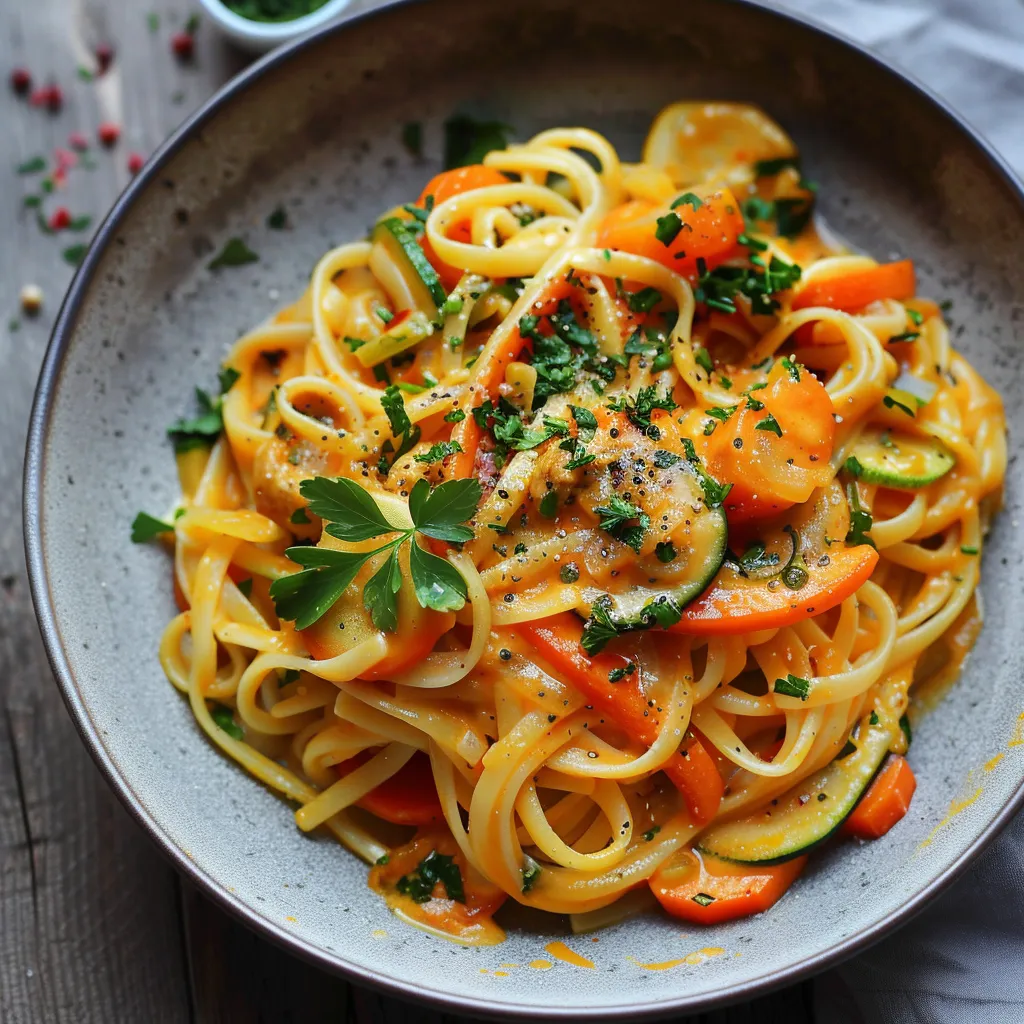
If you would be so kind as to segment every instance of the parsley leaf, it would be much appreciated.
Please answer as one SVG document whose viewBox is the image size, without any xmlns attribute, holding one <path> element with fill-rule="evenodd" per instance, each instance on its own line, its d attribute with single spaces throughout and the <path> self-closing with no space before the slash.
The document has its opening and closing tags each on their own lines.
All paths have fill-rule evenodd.
<svg viewBox="0 0 1024 1024">
<path fill-rule="evenodd" d="M 417 531 L 435 539 L 458 543 L 473 539 L 473 530 L 461 524 L 474 516 L 482 495 L 480 484 L 476 479 L 446 481 L 432 490 L 424 479 L 416 482 L 412 490 L 409 501 L 410 513 Z"/>
<path fill-rule="evenodd" d="M 872 514 L 861 505 L 859 492 L 856 483 L 852 482 L 847 485 L 847 494 L 850 511 L 850 528 L 845 538 L 846 543 L 856 545 L 868 543 L 874 548 L 874 542 L 869 535 L 873 524 Z"/>
<path fill-rule="evenodd" d="M 380 400 L 382 407 L 388 419 L 393 436 L 397 440 L 401 435 L 402 439 L 396 451 L 390 442 L 385 442 L 377 468 L 383 475 L 387 475 L 391 465 L 418 443 L 421 433 L 420 428 L 412 424 L 408 416 L 400 389 L 394 384 L 387 386 Z M 390 451 L 394 451 L 394 457 L 389 464 L 386 455 Z"/>
<path fill-rule="evenodd" d="M 790 673 L 784 678 L 779 678 L 774 681 L 773 692 L 797 698 L 805 702 L 808 698 L 811 684 L 808 680 Z"/>
<path fill-rule="evenodd" d="M 464 887 L 460 869 L 452 856 L 444 855 L 432 850 L 420 863 L 412 874 L 402 876 L 396 883 L 396 889 L 400 894 L 408 896 L 413 902 L 421 904 L 431 901 L 436 886 L 439 882 L 443 887 L 447 898 L 456 902 L 465 903 Z"/>
<path fill-rule="evenodd" d="M 677 408 L 677 404 L 668 391 L 659 397 L 656 384 L 647 387 L 639 389 L 635 395 L 625 394 L 611 400 L 607 407 L 610 411 L 625 412 L 633 424 L 650 435 L 652 430 L 651 416 L 654 411 L 659 409 L 671 412 Z"/>
<path fill-rule="evenodd" d="M 769 412 L 765 417 L 756 424 L 755 429 L 770 432 L 781 438 L 782 436 L 782 429 L 775 417 Z M 763 403 L 757 403 L 759 406 Z"/>
<path fill-rule="evenodd" d="M 418 601 L 422 607 L 440 611 L 457 611 L 463 607 L 468 595 L 466 583 L 461 574 L 450 562 L 426 551 L 413 540 L 410 550 L 410 568 L 412 580 Z"/>
<path fill-rule="evenodd" d="M 687 204 L 691 206 L 694 211 L 699 210 L 704 204 L 703 200 L 698 196 L 692 192 L 686 192 L 676 198 L 671 204 L 670 209 L 674 210 L 680 206 Z"/>
<path fill-rule="evenodd" d="M 295 621 L 296 629 L 304 629 L 320 619 L 337 601 L 351 584 L 367 559 L 376 552 L 346 552 L 323 548 L 292 547 L 285 550 L 288 557 L 307 568 L 295 574 L 279 578 L 272 583 L 270 590 L 279 618 Z"/>
<path fill-rule="evenodd" d="M 220 253 L 207 264 L 208 269 L 214 270 L 223 267 L 235 267 L 258 261 L 260 257 L 247 246 L 243 239 L 234 236 L 225 244 Z"/>
<path fill-rule="evenodd" d="M 720 484 L 705 470 L 698 457 L 692 441 L 688 438 L 683 438 L 682 443 L 686 454 L 687 460 L 692 466 L 700 481 L 704 496 L 705 503 L 708 508 L 721 507 L 732 488 L 732 483 Z"/>
<path fill-rule="evenodd" d="M 136 543 L 144 543 L 154 539 L 163 533 L 170 533 L 174 531 L 174 526 L 144 512 L 139 512 L 131 524 L 131 542 Z"/>
<path fill-rule="evenodd" d="M 593 603 L 591 610 L 591 617 L 585 624 L 579 645 L 589 654 L 593 655 L 599 653 L 609 641 L 618 635 L 619 631 L 610 614 L 609 607 L 610 601 L 606 596 Z"/>
<path fill-rule="evenodd" d="M 315 515 L 327 521 L 326 532 L 331 536 L 343 541 L 357 542 L 395 532 L 395 527 L 385 518 L 373 497 L 355 481 L 344 478 L 317 477 L 300 481 L 300 494 L 308 503 L 309 510 Z"/>
<path fill-rule="evenodd" d="M 608 505 L 595 507 L 594 511 L 600 516 L 599 526 L 618 540 L 632 548 L 638 554 L 645 534 L 650 525 L 650 517 L 637 506 L 617 495 L 612 495 Z M 636 525 L 628 525 L 635 521 Z"/>
<path fill-rule="evenodd" d="M 234 719 L 234 713 L 231 708 L 216 702 L 209 702 L 209 710 L 212 718 L 217 727 L 238 741 L 244 740 L 244 732 Z"/>
<path fill-rule="evenodd" d="M 395 547 L 377 571 L 366 583 L 363 590 L 363 603 L 365 608 L 371 615 L 372 622 L 376 628 L 385 632 L 393 632 L 397 629 L 398 619 L 398 602 L 397 597 L 402 585 L 401 570 L 399 560 L 399 548 Z"/>
<path fill-rule="evenodd" d="M 425 464 L 431 464 L 439 462 L 452 455 L 463 451 L 461 444 L 457 441 L 440 441 L 434 443 L 426 453 L 414 456 L 414 461 Z"/>
<path fill-rule="evenodd" d="M 512 130 L 510 126 L 498 121 L 480 121 L 466 115 L 455 115 L 444 122 L 444 166 L 448 169 L 480 163 L 489 151 L 505 149 L 508 144 L 508 135 Z"/>
<path fill-rule="evenodd" d="M 655 236 L 662 245 L 668 247 L 682 231 L 683 223 L 679 215 L 674 212 L 670 212 L 666 215 L 657 218 L 657 226 L 655 232 Z"/>
</svg>

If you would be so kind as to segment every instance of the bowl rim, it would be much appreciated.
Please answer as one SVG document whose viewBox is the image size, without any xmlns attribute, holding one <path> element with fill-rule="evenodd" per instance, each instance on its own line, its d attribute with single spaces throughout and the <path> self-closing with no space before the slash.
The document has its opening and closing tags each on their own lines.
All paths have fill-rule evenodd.
<svg viewBox="0 0 1024 1024">
<path fill-rule="evenodd" d="M 163 167 L 201 128 L 249 86 L 330 35 L 430 0 L 388 0 L 373 9 L 347 14 L 271 51 L 227 82 L 170 134 L 114 203 L 98 229 L 62 301 L 44 357 L 30 415 L 23 478 L 23 525 L 30 590 L 47 657 L 68 711 L 89 753 L 124 806 L 155 842 L 166 858 L 218 905 L 284 949 L 325 970 L 391 995 L 448 1011 L 482 1013 L 494 1019 L 534 1019 L 537 1008 L 508 1002 L 425 990 L 330 953 L 263 916 L 214 879 L 171 840 L 109 755 L 78 688 L 63 644 L 47 576 L 41 502 L 49 433 L 58 381 L 83 302 L 104 253 L 135 201 L 157 180 Z M 699 1011 L 752 999 L 837 965 L 903 926 L 963 874 L 1024 805 L 1024 777 L 1010 798 L 944 872 L 924 886 L 893 914 L 843 937 L 811 958 L 766 976 L 752 978 L 722 993 L 685 994 L 630 1007 L 633 1018 L 649 1020 L 684 1011 Z M 736 8 L 752 9 L 785 20 L 857 55 L 875 70 L 891 75 L 933 107 L 983 157 L 1024 210 L 1024 184 L 1001 154 L 953 107 L 909 73 L 859 43 L 801 13 L 778 8 L 769 0 L 718 0 Z M 621 1015 L 621 1007 L 591 1008 L 546 1007 L 551 1020 L 608 1020 Z"/>
</svg>

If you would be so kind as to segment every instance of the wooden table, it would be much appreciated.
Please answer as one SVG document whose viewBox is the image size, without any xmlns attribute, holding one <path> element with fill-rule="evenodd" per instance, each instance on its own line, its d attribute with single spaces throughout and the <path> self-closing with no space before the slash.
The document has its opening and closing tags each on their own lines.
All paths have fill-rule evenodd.
<svg viewBox="0 0 1024 1024">
<path fill-rule="evenodd" d="M 70 171 L 66 187 L 45 198 L 47 215 L 64 205 L 74 217 L 92 215 L 93 227 L 128 180 L 129 153 L 148 154 L 177 124 L 247 62 L 202 22 L 195 37 L 195 60 L 184 65 L 171 54 L 170 39 L 195 9 L 187 0 L 31 0 L 25 3 L 0 3 L 0 122 L 5 128 L 0 171 L 0 578 L 0 1022 L 105 1022 L 387 1021 L 434 1022 L 454 1019 L 386 999 L 311 967 L 246 930 L 176 875 L 101 780 L 64 709 L 42 650 L 30 601 L 22 548 L 20 495 L 23 448 L 33 388 L 55 314 L 74 270 L 61 253 L 89 237 L 92 228 L 47 235 L 20 197 L 36 190 L 40 175 L 18 175 L 16 166 L 39 154 L 52 165 L 55 147 L 68 147 L 71 132 L 82 131 L 91 142 L 86 164 Z M 812 1019 L 810 987 L 806 984 L 746 1006 L 702 1016 L 700 1021 L 804 1024 Z M 53 114 L 15 95 L 6 84 L 12 67 L 27 68 L 40 85 L 51 76 L 63 88 L 63 110 Z M 44 289 L 44 309 L 34 319 L 20 312 L 18 291 L 29 282 Z M 104 76 L 87 81 L 96 45 L 112 44 L 115 58 Z M 96 146 L 96 128 L 104 120 L 122 125 L 121 140 L 109 150 Z"/>
</svg>

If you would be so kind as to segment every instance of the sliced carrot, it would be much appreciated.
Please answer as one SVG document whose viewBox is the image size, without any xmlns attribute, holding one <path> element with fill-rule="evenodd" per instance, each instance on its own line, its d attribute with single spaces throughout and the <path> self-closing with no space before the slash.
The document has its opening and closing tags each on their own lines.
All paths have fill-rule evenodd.
<svg viewBox="0 0 1024 1024">
<path fill-rule="evenodd" d="M 443 821 L 443 813 L 434 782 L 429 760 L 426 754 L 417 751 L 399 771 L 357 801 L 357 805 L 384 820 L 398 825 L 423 825 Z M 372 757 L 372 752 L 365 751 L 359 755 L 336 765 L 340 777 L 346 776 Z"/>
<path fill-rule="evenodd" d="M 798 590 L 791 590 L 784 585 L 769 586 L 770 581 L 745 578 L 728 567 L 723 567 L 705 592 L 684 609 L 680 621 L 669 631 L 694 635 L 731 635 L 791 625 L 834 607 L 851 595 L 870 577 L 878 561 L 878 552 L 868 544 L 830 550 L 827 565 L 808 564 L 808 581 Z"/>
<path fill-rule="evenodd" d="M 421 207 L 432 196 L 435 205 L 462 193 L 485 187 L 510 183 L 509 179 L 495 169 L 482 165 L 471 165 L 443 172 L 430 180 L 419 197 L 418 203 Z M 446 290 L 451 291 L 458 283 L 463 271 L 442 261 L 434 251 L 427 238 L 423 236 L 421 243 L 424 253 L 437 272 Z M 471 241 L 471 232 L 469 220 L 453 225 L 447 235 L 453 240 L 467 243 Z"/>
<path fill-rule="evenodd" d="M 505 175 L 493 168 L 479 164 L 462 167 L 442 172 L 430 180 L 424 188 L 417 202 L 422 206 L 426 202 L 428 197 L 433 196 L 434 204 L 440 204 L 448 199 L 466 192 L 488 186 L 508 184 L 509 180 Z"/>
<path fill-rule="evenodd" d="M 740 404 L 725 422 L 715 424 L 711 435 L 695 432 L 694 443 L 715 479 L 733 484 L 725 504 L 729 526 L 774 515 L 796 504 L 806 502 L 816 488 L 826 485 L 833 475 L 828 462 L 832 456 L 835 430 L 834 408 L 827 390 L 808 369 L 784 365 L 780 359 L 773 365 L 763 386 Z"/>
<path fill-rule="evenodd" d="M 738 203 L 729 189 L 723 188 L 710 195 L 702 197 L 697 210 L 688 202 L 679 204 L 674 210 L 646 200 L 633 200 L 611 210 L 598 227 L 595 245 L 599 248 L 615 249 L 650 258 L 685 276 L 696 276 L 698 259 L 703 259 L 709 268 L 716 267 L 735 252 L 739 235 L 744 232 L 744 220 Z M 670 218 L 674 214 L 682 226 L 667 244 L 658 237 L 660 217 L 664 226 L 659 230 L 663 238 L 668 238 L 674 228 Z"/>
<path fill-rule="evenodd" d="M 914 297 L 916 286 L 914 266 L 912 260 L 903 260 L 845 273 L 840 273 L 807 282 L 795 295 L 792 304 L 793 310 L 814 306 L 823 306 L 848 312 L 857 311 L 875 301 L 888 298 L 902 300 Z"/>
<path fill-rule="evenodd" d="M 460 444 L 462 451 L 449 457 L 448 470 L 449 479 L 467 479 L 472 476 L 478 448 L 482 432 L 471 410 L 466 410 L 466 417 L 453 427 L 450 440 Z"/>
<path fill-rule="evenodd" d="M 650 888 L 663 907 L 673 916 L 698 924 L 713 925 L 763 912 L 776 903 L 800 874 L 807 861 L 806 856 L 769 866 L 757 866 L 730 862 L 684 850 L 676 854 L 653 874 L 649 881 Z"/>
<path fill-rule="evenodd" d="M 886 834 L 895 824 L 905 816 L 916 788 L 916 778 L 904 756 L 894 755 L 889 758 L 886 764 L 843 825 L 842 833 L 866 839 L 874 839 Z"/>
<path fill-rule="evenodd" d="M 603 654 L 588 656 L 580 646 L 582 627 L 577 617 L 569 612 L 517 627 L 519 631 L 543 660 L 561 677 L 578 689 L 596 710 L 607 715 L 635 741 L 650 746 L 657 738 L 659 720 L 652 710 L 635 674 L 613 683 L 609 678 L 610 673 L 629 664 L 628 659 L 619 655 Z M 672 756 L 662 769 L 681 792 L 696 824 L 704 824 L 716 814 L 724 791 L 724 784 L 713 759 L 697 735 L 689 735 L 677 753 Z"/>
</svg>

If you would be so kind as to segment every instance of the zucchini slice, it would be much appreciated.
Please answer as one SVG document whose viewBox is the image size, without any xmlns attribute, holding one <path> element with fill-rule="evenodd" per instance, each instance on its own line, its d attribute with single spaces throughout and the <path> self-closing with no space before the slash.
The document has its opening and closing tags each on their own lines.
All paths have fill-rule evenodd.
<svg viewBox="0 0 1024 1024">
<path fill-rule="evenodd" d="M 377 223 L 371 236 L 372 246 L 369 262 L 370 269 L 388 294 L 396 310 L 409 309 L 423 313 L 430 322 L 441 320 L 441 308 L 446 298 L 445 290 L 435 270 L 426 257 L 416 237 L 406 222 L 397 217 L 389 217 Z"/>
<path fill-rule="evenodd" d="M 426 315 L 419 311 L 404 310 L 395 316 L 388 326 L 387 330 L 375 339 L 364 344 L 355 349 L 355 357 L 365 367 L 376 366 L 424 340 L 434 332 L 434 327 Z"/>
<path fill-rule="evenodd" d="M 601 601 L 620 631 L 674 624 L 683 608 L 697 597 L 709 586 L 722 564 L 728 547 L 728 527 L 725 512 L 721 507 L 709 508 L 705 503 L 701 480 L 689 460 L 681 459 L 670 466 L 660 468 L 658 477 L 650 483 L 653 487 L 670 491 L 673 505 L 686 510 L 685 519 L 666 536 L 670 550 L 660 547 L 667 561 L 657 551 L 638 558 L 630 570 L 616 577 L 622 588 L 610 592 L 590 587 L 583 591 L 585 604 L 580 610 L 589 615 L 594 604 Z"/>
<path fill-rule="evenodd" d="M 946 446 L 936 439 L 916 437 L 896 430 L 886 431 L 878 429 L 863 434 L 844 465 L 847 471 L 868 483 L 899 489 L 914 489 L 932 484 L 953 468 L 957 459 Z"/>
<path fill-rule="evenodd" d="M 698 849 L 717 857 L 738 862 L 766 864 L 779 863 L 800 855 L 829 838 L 842 824 L 873 780 L 887 755 L 892 741 L 891 732 L 880 724 L 872 725 L 867 717 L 861 721 L 857 738 L 851 741 L 853 752 L 832 762 L 782 795 L 766 810 L 761 810 L 748 817 L 710 827 L 698 840 Z"/>
</svg>

